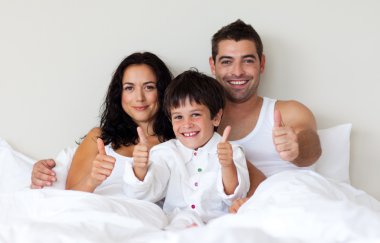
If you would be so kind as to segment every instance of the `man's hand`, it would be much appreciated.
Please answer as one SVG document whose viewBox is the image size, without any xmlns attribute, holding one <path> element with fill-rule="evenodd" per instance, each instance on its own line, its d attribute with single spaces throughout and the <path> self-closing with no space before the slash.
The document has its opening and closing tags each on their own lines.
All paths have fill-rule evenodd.
<svg viewBox="0 0 380 243">
<path fill-rule="evenodd" d="M 148 168 L 149 156 L 149 148 L 148 141 L 141 127 L 137 127 L 137 131 L 139 138 L 139 143 L 134 147 L 133 154 L 133 169 L 136 176 L 139 180 L 143 181 L 147 172 Z"/>
<path fill-rule="evenodd" d="M 55 172 L 52 170 L 56 165 L 55 161 L 52 159 L 47 159 L 45 160 L 41 160 L 36 162 L 33 166 L 32 174 L 31 179 L 31 188 L 34 189 L 41 189 L 45 186 L 50 186 L 57 180 Z"/>
<path fill-rule="evenodd" d="M 241 206 L 250 198 L 246 197 L 248 198 L 244 198 L 236 199 L 229 208 L 229 213 L 231 213 L 236 214 Z"/>
<path fill-rule="evenodd" d="M 281 159 L 287 161 L 294 161 L 298 157 L 299 153 L 299 146 L 297 138 L 297 135 L 293 129 L 293 128 L 287 126 L 283 123 L 280 111 L 275 108 L 274 115 L 273 140 L 274 145 Z"/>
<path fill-rule="evenodd" d="M 110 176 L 114 167 L 116 160 L 115 158 L 106 154 L 105 147 L 102 139 L 98 137 L 97 141 L 98 153 L 95 159 L 92 163 L 92 168 L 90 176 L 91 182 L 95 187 L 99 186 L 100 184 Z"/>
</svg>

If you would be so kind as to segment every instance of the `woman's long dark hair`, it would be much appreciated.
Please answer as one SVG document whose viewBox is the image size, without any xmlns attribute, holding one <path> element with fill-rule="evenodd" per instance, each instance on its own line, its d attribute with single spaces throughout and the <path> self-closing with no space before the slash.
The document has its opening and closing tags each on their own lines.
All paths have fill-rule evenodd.
<svg viewBox="0 0 380 243">
<path fill-rule="evenodd" d="M 105 101 L 102 106 L 103 112 L 102 112 L 100 125 L 101 131 L 101 137 L 105 144 L 112 144 L 113 149 L 118 149 L 122 145 L 127 146 L 138 143 L 137 125 L 133 120 L 123 109 L 121 104 L 122 90 L 123 92 L 122 79 L 125 71 L 130 65 L 143 64 L 147 65 L 152 68 L 157 80 L 158 104 L 159 102 L 158 110 L 153 123 L 153 132 L 157 135 L 160 142 L 161 142 L 174 138 L 174 134 L 172 128 L 169 118 L 165 114 L 163 110 L 163 101 L 166 88 L 171 81 L 173 76 L 163 61 L 155 55 L 149 52 L 138 52 L 130 55 L 121 62 L 114 74 L 108 89 Z"/>
</svg>

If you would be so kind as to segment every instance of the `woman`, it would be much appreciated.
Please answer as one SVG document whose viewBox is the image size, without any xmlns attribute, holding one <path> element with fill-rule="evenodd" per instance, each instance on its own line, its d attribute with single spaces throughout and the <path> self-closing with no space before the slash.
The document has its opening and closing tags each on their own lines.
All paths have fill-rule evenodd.
<svg viewBox="0 0 380 243">
<path fill-rule="evenodd" d="M 103 111 L 99 128 L 92 128 L 77 149 L 72 161 L 66 181 L 66 189 L 76 190 L 106 194 L 121 194 L 122 176 L 125 164 L 132 159 L 133 148 L 138 142 L 137 126 L 141 127 L 148 140 L 149 145 L 152 146 L 174 137 L 170 122 L 163 112 L 162 107 L 164 92 L 173 77 L 162 60 L 152 53 L 145 52 L 132 54 L 123 60 L 116 70 L 111 81 L 103 107 Z M 40 188 L 51 185 L 56 179 L 55 174 L 52 169 L 55 165 L 54 160 L 41 160 L 34 165 L 32 175 L 32 188 Z"/>
</svg>

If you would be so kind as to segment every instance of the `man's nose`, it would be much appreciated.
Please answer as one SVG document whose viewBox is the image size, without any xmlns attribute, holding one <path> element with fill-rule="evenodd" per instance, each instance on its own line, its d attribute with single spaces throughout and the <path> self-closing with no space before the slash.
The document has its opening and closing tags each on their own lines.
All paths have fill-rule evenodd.
<svg viewBox="0 0 380 243">
<path fill-rule="evenodd" d="M 237 77 L 241 77 L 240 76 L 244 75 L 244 70 L 241 63 L 236 63 L 233 67 L 232 74 Z"/>
</svg>

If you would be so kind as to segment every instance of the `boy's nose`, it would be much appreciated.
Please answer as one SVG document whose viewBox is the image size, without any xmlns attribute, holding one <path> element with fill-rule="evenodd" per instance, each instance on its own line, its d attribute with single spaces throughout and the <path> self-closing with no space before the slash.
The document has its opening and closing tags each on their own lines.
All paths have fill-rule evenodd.
<svg viewBox="0 0 380 243">
<path fill-rule="evenodd" d="M 184 126 L 187 128 L 189 128 L 193 127 L 193 124 L 190 119 L 186 119 L 184 122 Z"/>
</svg>

